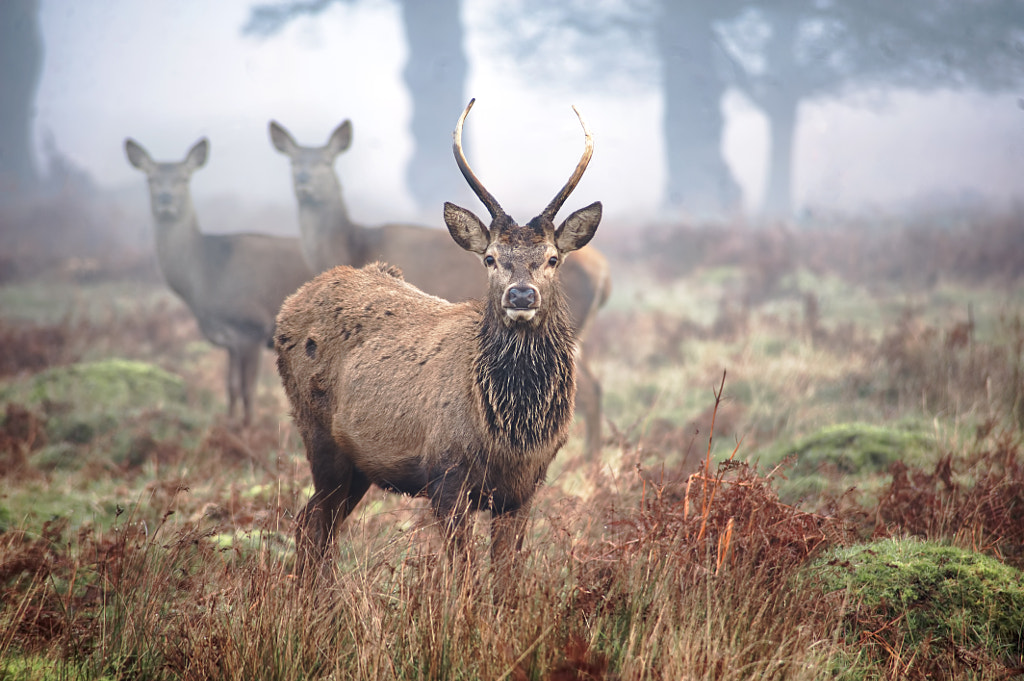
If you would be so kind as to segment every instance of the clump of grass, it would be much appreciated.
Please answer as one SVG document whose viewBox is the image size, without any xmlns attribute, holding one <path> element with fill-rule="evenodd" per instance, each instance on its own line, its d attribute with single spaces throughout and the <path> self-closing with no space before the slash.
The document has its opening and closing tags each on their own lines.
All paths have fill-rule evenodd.
<svg viewBox="0 0 1024 681">
<path fill-rule="evenodd" d="M 591 644 L 627 677 L 651 675 L 669 678 L 815 678 L 812 670 L 821 667 L 830 655 L 829 646 L 819 645 L 821 633 L 795 625 L 810 606 L 791 580 L 797 569 L 824 547 L 853 536 L 842 519 L 803 512 L 780 501 L 772 486 L 773 475 L 763 476 L 733 455 L 712 468 L 713 413 L 707 455 L 699 471 L 677 478 L 670 470 L 659 485 L 642 475 L 636 477 L 641 488 L 639 505 L 613 512 L 605 522 L 609 529 L 601 544 L 577 551 L 575 610 L 583 612 L 589 622 Z M 716 408 L 721 405 L 722 385 L 716 393 Z"/>
<path fill-rule="evenodd" d="M 931 471 L 899 462 L 893 464 L 891 482 L 873 513 L 875 536 L 910 534 L 933 540 L 948 539 L 960 545 L 996 555 L 1009 564 L 1024 569 L 1024 524 L 1020 521 L 1024 508 L 1024 456 L 1018 435 L 1009 430 L 993 434 L 990 444 L 966 456 L 943 455 Z"/>
<path fill-rule="evenodd" d="M 889 671 L 890 678 L 919 679 L 989 678 L 1024 673 L 1024 577 L 1019 571 L 985 555 L 937 543 L 906 539 L 884 539 L 872 543 L 832 549 L 816 561 L 809 570 L 816 587 L 825 595 L 823 606 L 844 612 L 846 641 L 851 645 L 847 655 L 859 655 Z"/>
<path fill-rule="evenodd" d="M 3 397 L 28 409 L 28 419 L 41 422 L 46 444 L 42 448 L 29 446 L 29 451 L 37 450 L 29 462 L 43 471 L 64 468 L 76 469 L 93 460 L 103 465 L 138 466 L 142 461 L 161 452 L 161 442 L 179 439 L 181 432 L 196 431 L 199 425 L 188 407 L 188 396 L 182 379 L 150 363 L 119 358 L 101 360 L 50 368 L 26 380 L 10 384 L 3 392 Z M 9 406 L 3 428 L 10 430 L 8 423 L 13 418 L 27 420 L 24 414 L 12 412 Z"/>
<path fill-rule="evenodd" d="M 864 486 L 873 478 L 881 478 L 894 463 L 923 461 L 936 452 L 937 446 L 934 436 L 911 424 L 885 426 L 862 423 L 842 423 L 827 426 L 792 443 L 778 443 L 769 448 L 757 457 L 762 466 L 775 466 L 788 459 L 792 464 L 786 467 L 787 479 L 778 484 L 780 496 L 789 503 L 805 502 L 818 506 L 842 495 L 856 482 Z"/>
</svg>

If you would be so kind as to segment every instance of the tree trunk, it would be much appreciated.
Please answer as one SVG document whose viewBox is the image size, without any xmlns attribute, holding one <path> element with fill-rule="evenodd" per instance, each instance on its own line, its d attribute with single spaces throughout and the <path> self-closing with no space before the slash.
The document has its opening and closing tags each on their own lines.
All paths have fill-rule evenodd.
<svg viewBox="0 0 1024 681">
<path fill-rule="evenodd" d="M 411 130 L 414 141 L 414 151 L 406 170 L 408 188 L 421 211 L 434 211 L 440 221 L 440 208 L 444 200 L 457 200 L 464 195 L 464 184 L 453 160 L 451 149 L 451 134 L 458 116 L 468 102 L 464 93 L 468 70 L 459 0 L 401 0 L 400 5 L 409 53 L 404 78 L 412 100 Z"/>
<path fill-rule="evenodd" d="M 0 0 L 0 196 L 11 196 L 37 190 L 39 182 L 32 147 L 35 98 L 43 65 L 43 45 L 39 21 L 37 0 Z"/>
<path fill-rule="evenodd" d="M 796 58 L 796 45 L 800 15 L 782 5 L 766 12 L 771 28 L 770 38 L 765 48 L 769 72 L 764 76 L 754 98 L 768 118 L 770 134 L 769 172 L 763 210 L 767 216 L 789 218 L 792 214 L 792 184 L 794 148 L 798 109 L 804 84 L 800 76 L 803 70 Z"/>
<path fill-rule="evenodd" d="M 780 217 L 788 217 L 792 215 L 792 189 L 793 161 L 799 99 L 794 97 L 777 96 L 768 98 L 764 105 L 764 110 L 769 120 L 770 132 L 770 153 L 769 174 L 765 199 L 764 210 L 769 216 Z"/>
<path fill-rule="evenodd" d="M 664 103 L 663 123 L 668 171 L 666 197 L 668 209 L 680 209 L 697 218 L 719 216 L 737 207 L 741 194 L 739 186 L 720 152 L 724 122 L 720 106 L 725 86 L 716 69 L 714 56 L 717 49 L 713 33 L 714 14 L 695 3 L 682 3 L 671 0 L 661 0 L 661 13 L 657 29 L 657 47 L 661 62 Z"/>
</svg>

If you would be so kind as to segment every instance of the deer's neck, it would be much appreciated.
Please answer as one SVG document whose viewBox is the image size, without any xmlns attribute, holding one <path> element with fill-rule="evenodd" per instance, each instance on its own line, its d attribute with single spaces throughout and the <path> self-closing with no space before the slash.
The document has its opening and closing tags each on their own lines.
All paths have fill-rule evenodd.
<svg viewBox="0 0 1024 681">
<path fill-rule="evenodd" d="M 317 270 L 322 271 L 339 264 L 358 265 L 358 227 L 351 220 L 343 198 L 340 184 L 335 177 L 331 183 L 318 192 L 316 197 L 303 197 L 299 199 L 301 243 L 305 259 Z"/>
<path fill-rule="evenodd" d="M 203 256 L 202 239 L 193 205 L 189 200 L 175 218 L 154 216 L 156 229 L 155 233 L 157 259 L 162 272 L 169 286 L 180 296 L 188 302 L 193 301 L 193 292 L 201 285 Z"/>
<path fill-rule="evenodd" d="M 536 327 L 526 329 L 510 328 L 499 319 L 504 312 L 492 305 L 487 305 L 478 339 L 478 353 L 475 369 L 479 394 L 488 427 L 494 437 L 511 451 L 533 451 L 563 444 L 573 413 L 572 409 L 575 393 L 575 339 L 564 302 L 559 298 L 553 305 L 553 312 Z"/>
</svg>

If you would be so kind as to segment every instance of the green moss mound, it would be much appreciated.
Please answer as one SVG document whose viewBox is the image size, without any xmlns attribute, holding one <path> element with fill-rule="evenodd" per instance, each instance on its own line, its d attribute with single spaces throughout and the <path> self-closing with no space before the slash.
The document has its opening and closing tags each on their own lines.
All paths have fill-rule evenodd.
<svg viewBox="0 0 1024 681">
<path fill-rule="evenodd" d="M 839 495 L 854 485 L 867 492 L 879 488 L 890 466 L 896 461 L 920 462 L 938 447 L 933 436 L 912 425 L 896 426 L 880 426 L 854 422 L 827 426 L 816 432 L 793 443 L 785 443 L 771 448 L 761 454 L 760 460 L 762 467 L 775 465 L 790 457 L 793 463 L 785 469 L 788 479 L 780 482 L 777 487 L 781 498 L 789 504 L 826 494 Z"/>
<path fill-rule="evenodd" d="M 92 452 L 116 464 L 137 464 L 146 458 L 160 441 L 176 437 L 179 432 L 195 430 L 194 417 L 187 408 L 187 393 L 183 379 L 152 364 L 134 360 L 115 358 L 52 368 L 8 387 L 3 393 L 4 400 L 21 402 L 44 419 L 47 445 L 33 455 L 32 463 L 43 470 L 78 468 Z"/>
<path fill-rule="evenodd" d="M 181 378 L 149 363 L 133 360 L 115 358 L 52 368 L 37 375 L 32 382 L 29 401 L 38 404 L 43 402 L 68 404 L 78 411 L 113 408 L 126 409 L 136 409 L 184 402 L 186 395 L 184 383 Z"/>
<path fill-rule="evenodd" d="M 828 426 L 790 445 L 782 447 L 775 454 L 776 461 L 791 455 L 796 456 L 795 471 L 802 474 L 808 474 L 819 471 L 827 465 L 840 474 L 883 473 L 894 461 L 920 458 L 924 454 L 935 449 L 934 438 L 924 432 L 910 428 L 887 427 L 860 423 L 848 423 Z"/>
<path fill-rule="evenodd" d="M 956 649 L 983 650 L 992 658 L 1019 662 L 1024 654 L 1024 574 L 986 555 L 932 542 L 909 539 L 898 540 L 888 539 L 864 545 L 835 549 L 816 561 L 810 569 L 824 594 L 831 595 L 829 602 L 849 601 L 848 636 L 851 642 L 867 640 L 861 636 L 869 629 L 888 622 L 894 641 L 914 647 L 915 651 L 903 650 L 904 660 L 918 654 L 923 658 Z"/>
</svg>

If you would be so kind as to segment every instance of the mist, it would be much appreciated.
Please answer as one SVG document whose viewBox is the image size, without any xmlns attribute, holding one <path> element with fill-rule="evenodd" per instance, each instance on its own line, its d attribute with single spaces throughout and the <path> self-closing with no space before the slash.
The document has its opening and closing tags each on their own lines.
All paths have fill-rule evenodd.
<svg viewBox="0 0 1024 681">
<path fill-rule="evenodd" d="M 74 4 L 42 0 L 39 13 L 45 57 L 35 101 L 33 147 L 39 172 L 46 173 L 47 144 L 133 213 L 146 213 L 145 180 L 124 160 L 123 139 L 129 136 L 144 144 L 157 160 L 179 160 L 200 136 L 211 140 L 211 158 L 191 182 L 203 231 L 262 231 L 298 233 L 288 163 L 270 145 L 266 127 L 271 118 L 284 124 L 301 144 L 320 145 L 342 119 L 354 122 L 354 142 L 335 164 L 354 218 L 366 224 L 405 220 L 440 226 L 441 200 L 472 201 L 471 194 L 438 198 L 435 206 L 416 205 L 403 174 L 415 146 L 409 128 L 412 103 L 400 76 L 408 55 L 396 2 L 335 2 L 322 12 L 297 16 L 265 39 L 242 34 L 254 4 L 251 0 L 210 3 L 188 0 L 135 3 L 124 0 Z M 524 219 L 545 204 L 573 167 L 583 141 L 571 105 L 584 113 L 597 141 L 594 161 L 576 193 L 579 201 L 603 200 L 609 227 L 688 218 L 687 210 L 666 205 L 666 150 L 661 124 L 665 103 L 653 65 L 628 85 L 572 76 L 543 78 L 508 54 L 507 41 L 495 40 L 495 18 L 488 2 L 469 0 L 461 4 L 469 72 L 464 92 L 478 100 L 465 131 L 474 168 L 513 215 Z M 971 88 L 918 91 L 905 87 L 859 89 L 800 102 L 793 149 L 792 212 L 897 209 L 964 199 L 1001 205 L 1020 199 L 1024 156 L 1024 113 L 1018 105 L 1019 91 L 987 92 Z M 728 87 L 719 104 L 725 125 L 718 146 L 742 193 L 735 216 L 756 216 L 765 196 L 771 141 L 766 115 L 737 87 Z M 449 161 L 435 169 L 461 183 L 455 163 Z M 451 129 L 461 110 L 450 111 Z"/>
</svg>

